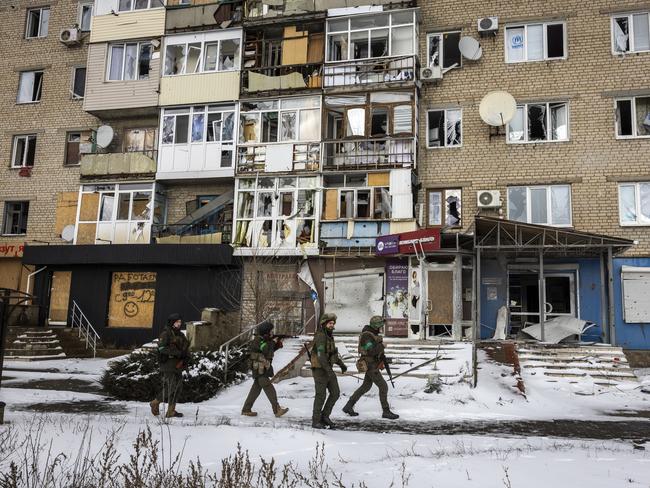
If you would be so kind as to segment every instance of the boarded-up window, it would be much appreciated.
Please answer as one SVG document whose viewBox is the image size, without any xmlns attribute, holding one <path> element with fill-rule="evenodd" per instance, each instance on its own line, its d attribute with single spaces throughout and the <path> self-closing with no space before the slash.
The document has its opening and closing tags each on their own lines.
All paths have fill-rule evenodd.
<svg viewBox="0 0 650 488">
<path fill-rule="evenodd" d="M 640 268 L 627 266 L 623 266 L 622 272 L 624 319 L 625 323 L 650 323 L 650 302 L 647 297 L 650 296 L 650 268 Z"/>
<path fill-rule="evenodd" d="M 120 327 L 151 328 L 153 323 L 153 315 L 155 302 L 156 272 L 112 272 L 108 323 L 108 327 Z"/>
<path fill-rule="evenodd" d="M 55 234 L 60 235 L 66 226 L 75 224 L 78 198 L 78 192 L 63 192 L 57 194 L 56 218 L 55 223 Z"/>
</svg>

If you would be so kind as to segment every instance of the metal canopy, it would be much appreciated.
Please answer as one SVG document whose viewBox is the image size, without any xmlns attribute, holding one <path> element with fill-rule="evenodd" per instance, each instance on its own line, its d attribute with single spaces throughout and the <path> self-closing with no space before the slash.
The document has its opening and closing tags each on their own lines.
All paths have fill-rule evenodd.
<svg viewBox="0 0 650 488">
<path fill-rule="evenodd" d="M 476 250 L 481 249 L 484 255 L 499 253 L 513 253 L 521 255 L 537 256 L 540 252 L 549 257 L 574 256 L 598 256 L 610 249 L 613 254 L 619 254 L 635 244 L 632 240 L 578 231 L 571 229 L 524 223 L 510 220 L 491 217 L 477 216 L 474 223 L 474 245 Z"/>
</svg>

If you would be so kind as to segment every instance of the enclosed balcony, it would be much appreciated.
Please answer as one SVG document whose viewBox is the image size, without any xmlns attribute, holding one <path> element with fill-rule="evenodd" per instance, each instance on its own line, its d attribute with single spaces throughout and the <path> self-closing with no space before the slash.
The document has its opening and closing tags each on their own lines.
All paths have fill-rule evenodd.
<svg viewBox="0 0 650 488">
<path fill-rule="evenodd" d="M 224 23 L 237 22 L 241 21 L 242 15 L 242 1 L 233 0 L 226 2 L 215 0 L 167 0 L 167 9 L 165 21 L 165 26 L 167 33 L 209 29 L 214 29 L 220 26 Z"/>
<path fill-rule="evenodd" d="M 90 43 L 108 42 L 120 40 L 150 38 L 163 36 L 165 32 L 165 15 L 164 0 L 95 0 L 94 13 L 90 38 Z"/>
</svg>

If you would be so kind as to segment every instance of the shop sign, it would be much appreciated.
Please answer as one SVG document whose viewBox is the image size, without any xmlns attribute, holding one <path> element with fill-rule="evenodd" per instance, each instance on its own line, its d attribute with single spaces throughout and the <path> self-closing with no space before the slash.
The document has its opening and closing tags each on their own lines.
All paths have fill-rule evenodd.
<svg viewBox="0 0 650 488">
<path fill-rule="evenodd" d="M 23 257 L 24 243 L 0 243 L 0 258 L 19 258 Z"/>
<path fill-rule="evenodd" d="M 418 251 L 430 252 L 440 249 L 440 229 L 436 228 L 428 228 L 415 231 L 378 237 L 375 255 L 406 254 L 416 254 L 416 246 Z"/>
</svg>

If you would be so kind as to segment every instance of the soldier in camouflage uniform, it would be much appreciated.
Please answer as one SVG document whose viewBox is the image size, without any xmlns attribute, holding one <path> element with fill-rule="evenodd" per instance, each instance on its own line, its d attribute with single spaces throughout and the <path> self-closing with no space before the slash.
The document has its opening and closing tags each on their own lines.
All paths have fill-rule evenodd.
<svg viewBox="0 0 650 488">
<path fill-rule="evenodd" d="M 351 416 L 358 416 L 358 412 L 354 411 L 354 406 L 359 399 L 372 388 L 373 383 L 378 387 L 380 401 L 383 412 L 382 417 L 389 419 L 396 419 L 400 417 L 391 411 L 387 399 L 388 386 L 380 371 L 383 369 L 384 351 L 383 338 L 378 334 L 384 323 L 384 319 L 380 316 L 373 316 L 370 320 L 369 325 L 364 327 L 359 338 L 359 342 L 358 351 L 361 357 L 359 361 L 365 363 L 367 370 L 362 384 L 353 394 L 342 411 Z"/>
<path fill-rule="evenodd" d="M 168 317 L 166 326 L 159 338 L 158 345 L 160 372 L 162 383 L 157 398 L 150 402 L 151 412 L 157 417 L 160 413 L 160 403 L 167 401 L 168 405 L 166 417 L 180 417 L 184 415 L 175 410 L 176 402 L 180 396 L 182 388 L 182 372 L 187 366 L 187 360 L 189 356 L 189 341 L 181 331 L 182 319 L 179 314 L 175 313 Z"/>
<path fill-rule="evenodd" d="M 278 403 L 276 391 L 270 380 L 274 374 L 272 364 L 273 357 L 276 350 L 282 347 L 282 340 L 273 340 L 272 331 L 274 326 L 270 321 L 266 321 L 258 326 L 256 333 L 249 344 L 249 350 L 253 379 L 253 384 L 242 408 L 242 415 L 247 416 L 257 416 L 257 412 L 251 411 L 254 403 L 263 390 L 272 406 L 275 417 L 280 417 L 288 411 L 288 408 L 281 407 Z"/>
<path fill-rule="evenodd" d="M 313 407 L 312 422 L 313 428 L 321 429 L 326 427 L 335 428 L 334 424 L 330 419 L 330 415 L 334 406 L 340 395 L 340 391 L 336 374 L 332 368 L 333 364 L 338 364 L 344 374 L 348 370 L 338 352 L 333 335 L 334 329 L 337 317 L 333 314 L 323 314 L 319 323 L 319 328 L 315 335 L 310 357 L 312 372 L 315 384 L 315 395 Z"/>
</svg>

